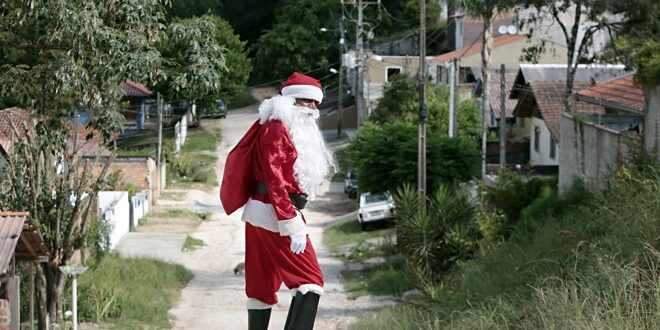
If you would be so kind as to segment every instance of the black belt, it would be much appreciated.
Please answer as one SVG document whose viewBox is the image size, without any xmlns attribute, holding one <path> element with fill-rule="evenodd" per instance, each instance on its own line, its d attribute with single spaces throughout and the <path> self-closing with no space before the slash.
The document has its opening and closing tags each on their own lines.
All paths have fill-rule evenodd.
<svg viewBox="0 0 660 330">
<path fill-rule="evenodd" d="M 299 209 L 303 210 L 307 202 L 306 196 L 303 194 L 288 193 L 289 197 L 292 203 L 292 205 Z M 268 195 L 268 193 L 265 182 L 261 181 L 258 181 L 256 185 L 256 189 L 255 189 L 257 193 L 265 195 Z"/>
</svg>

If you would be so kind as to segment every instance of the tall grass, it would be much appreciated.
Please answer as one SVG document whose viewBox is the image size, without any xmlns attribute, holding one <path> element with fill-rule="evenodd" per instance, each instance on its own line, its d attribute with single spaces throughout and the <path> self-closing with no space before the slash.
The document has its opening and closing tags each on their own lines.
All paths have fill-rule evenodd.
<svg viewBox="0 0 660 330">
<path fill-rule="evenodd" d="M 357 329 L 557 329 L 660 329 L 660 252 L 660 170 L 660 165 L 635 168 L 624 168 L 610 182 L 609 188 L 601 193 L 590 194 L 578 189 L 562 198 L 541 192 L 538 202 L 532 203 L 533 208 L 521 213 L 522 221 L 512 229 L 509 239 L 493 249 L 483 250 L 472 260 L 460 262 L 435 290 L 434 300 L 421 302 L 417 305 L 397 306 L 357 324 Z"/>
<path fill-rule="evenodd" d="M 191 273 L 181 266 L 144 258 L 122 258 L 116 255 L 108 255 L 79 278 L 79 313 L 81 321 L 94 322 L 108 322 L 121 329 L 138 328 L 170 328 L 167 312 L 178 298 L 180 291 L 192 277 Z"/>
</svg>

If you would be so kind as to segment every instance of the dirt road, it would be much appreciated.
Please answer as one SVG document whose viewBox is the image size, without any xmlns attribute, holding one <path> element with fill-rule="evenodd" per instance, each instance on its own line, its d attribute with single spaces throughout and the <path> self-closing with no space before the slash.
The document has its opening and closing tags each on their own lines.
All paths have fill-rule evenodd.
<svg viewBox="0 0 660 330">
<path fill-rule="evenodd" d="M 244 279 L 242 275 L 234 275 L 233 269 L 244 258 L 244 223 L 240 221 L 241 209 L 228 217 L 222 210 L 214 212 L 210 220 L 203 222 L 191 236 L 203 240 L 206 246 L 187 254 L 179 262 L 194 273 L 192 281 L 183 290 L 179 301 L 170 313 L 177 329 L 247 329 L 247 314 L 245 306 Z M 309 204 L 309 210 L 305 213 L 309 223 L 309 234 L 317 252 L 326 281 L 325 294 L 321 299 L 315 329 L 344 329 L 359 315 L 382 307 L 387 302 L 369 297 L 363 297 L 356 300 L 349 300 L 340 282 L 340 272 L 344 265 L 332 256 L 322 244 L 322 230 L 336 220 L 331 214 L 337 214 L 336 209 L 331 213 L 334 204 L 341 208 L 344 197 L 342 188 L 330 184 L 325 187 L 326 193 L 320 196 L 318 200 Z M 208 125 L 218 125 L 222 132 L 222 141 L 218 148 L 219 159 L 216 169 L 219 178 L 222 178 L 226 155 L 257 117 L 256 106 L 230 112 L 226 119 L 204 123 Z M 183 208 L 187 207 L 213 209 L 219 205 L 219 186 L 210 193 L 199 191 L 189 191 L 176 207 Z M 290 292 L 283 286 L 278 295 L 280 302 L 273 310 L 269 329 L 283 329 L 290 300 Z"/>
</svg>

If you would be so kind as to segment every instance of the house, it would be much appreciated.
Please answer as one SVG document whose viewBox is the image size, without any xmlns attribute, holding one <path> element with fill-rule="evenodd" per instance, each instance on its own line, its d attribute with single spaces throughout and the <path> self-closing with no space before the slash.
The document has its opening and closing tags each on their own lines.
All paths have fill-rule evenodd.
<svg viewBox="0 0 660 330">
<path fill-rule="evenodd" d="M 161 185 L 163 181 L 159 178 L 154 157 L 145 156 L 141 157 L 117 157 L 110 166 L 108 173 L 122 172 L 118 182 L 122 188 L 129 184 L 138 191 L 149 190 L 148 199 L 152 205 L 158 197 L 161 190 Z M 68 121 L 70 137 L 67 141 L 68 150 L 76 152 L 78 156 L 95 161 L 98 155 L 101 163 L 94 171 L 99 174 L 104 162 L 112 156 L 112 148 L 103 141 L 100 134 L 80 124 Z M 21 135 L 20 129 L 25 129 L 26 125 L 30 119 L 29 111 L 18 108 L 0 109 L 0 172 L 4 167 L 9 156 L 13 151 L 15 141 L 20 138 L 13 131 L 12 124 Z M 66 170 L 66 164 L 62 164 L 62 170 Z"/>
<path fill-rule="evenodd" d="M 518 101 L 513 113 L 522 124 L 523 136 L 528 138 L 530 142 L 530 164 L 539 170 L 556 171 L 559 164 L 560 142 L 560 119 L 565 108 L 564 104 L 566 65 L 521 64 L 515 80 L 510 96 Z M 598 82 L 606 81 L 626 73 L 624 65 L 579 65 L 575 74 L 574 89 L 578 90 L 592 85 Z M 574 113 L 587 114 L 605 113 L 605 109 L 600 105 L 583 102 L 574 102 L 573 107 Z"/>
<path fill-rule="evenodd" d="M 429 73 L 435 83 L 442 84 L 449 84 L 449 77 L 447 67 L 452 64 L 454 60 L 458 60 L 459 73 L 458 84 L 473 84 L 480 78 L 482 62 L 481 55 L 482 45 L 481 40 L 476 40 L 469 45 L 463 48 L 433 57 L 429 66 Z M 491 62 L 493 67 L 498 67 L 503 63 L 508 71 L 517 70 L 522 63 L 531 62 L 521 58 L 525 49 L 543 41 L 527 35 L 518 34 L 516 35 L 504 35 L 498 36 L 493 39 L 493 46 L 491 56 Z M 559 64 L 566 63 L 566 47 L 546 41 L 546 51 L 539 56 L 536 62 L 546 64 Z"/>
<path fill-rule="evenodd" d="M 144 125 L 147 115 L 148 117 L 147 99 L 154 93 L 142 83 L 141 83 L 130 80 L 126 80 L 119 85 L 124 90 L 124 99 L 130 102 L 128 109 L 123 109 L 122 114 L 128 120 L 134 120 L 137 129 L 140 130 L 144 129 Z"/>
<path fill-rule="evenodd" d="M 491 72 L 487 91 L 490 110 L 486 114 L 486 118 L 489 128 L 496 128 L 500 126 L 501 110 L 501 102 L 502 98 L 501 89 L 501 75 L 499 70 Z M 507 121 L 508 127 L 522 126 L 523 122 L 518 118 L 513 115 L 513 113 L 518 101 L 508 97 L 513 87 L 517 72 L 505 72 L 504 76 L 505 84 L 504 98 L 505 98 L 505 117 Z M 474 93 L 475 96 L 480 97 L 482 92 L 480 81 L 478 81 Z"/>
<path fill-rule="evenodd" d="M 560 192 L 566 191 L 572 184 L 575 178 L 580 178 L 593 187 L 598 188 L 605 187 L 607 177 L 613 174 L 619 167 L 630 159 L 632 154 L 641 143 L 646 109 L 650 112 L 658 110 L 647 106 L 643 88 L 634 82 L 634 72 L 608 81 L 579 90 L 576 94 L 577 102 L 599 106 L 604 108 L 604 113 L 582 116 L 578 119 L 574 114 L 563 113 L 561 120 L 561 133 L 566 146 L 560 156 L 559 171 L 559 186 Z"/>
<path fill-rule="evenodd" d="M 27 262 L 32 263 L 29 268 L 30 277 L 27 281 L 31 295 L 28 300 L 32 305 L 34 301 L 34 263 L 48 262 L 50 254 L 35 226 L 31 223 L 28 212 L 0 212 L 0 329 L 20 329 L 20 298 L 21 294 L 20 285 L 21 280 L 16 271 L 16 262 Z M 34 324 L 34 319 L 31 314 L 28 318 Z"/>
<path fill-rule="evenodd" d="M 366 75 L 367 79 L 365 91 L 365 97 L 367 100 L 367 113 L 370 114 L 377 106 L 379 101 L 383 96 L 384 90 L 389 82 L 397 75 L 404 74 L 410 77 L 414 77 L 418 75 L 420 61 L 418 56 L 389 56 L 371 55 L 367 62 L 367 71 Z M 432 58 L 427 56 L 427 63 Z"/>
</svg>

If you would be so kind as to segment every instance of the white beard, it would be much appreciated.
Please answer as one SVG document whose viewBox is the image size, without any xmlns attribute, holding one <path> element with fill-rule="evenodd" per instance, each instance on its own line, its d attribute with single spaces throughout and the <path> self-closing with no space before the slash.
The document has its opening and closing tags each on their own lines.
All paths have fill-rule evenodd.
<svg viewBox="0 0 660 330">
<path fill-rule="evenodd" d="M 336 166 L 333 155 L 326 145 L 318 125 L 319 111 L 310 108 L 294 105 L 295 101 L 292 97 L 277 96 L 263 102 L 259 109 L 261 123 L 271 119 L 279 119 L 284 123 L 295 147 L 298 155 L 294 167 L 294 174 L 300 188 L 307 195 L 309 200 L 314 199 L 330 168 L 335 172 Z"/>
</svg>

